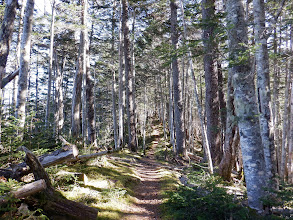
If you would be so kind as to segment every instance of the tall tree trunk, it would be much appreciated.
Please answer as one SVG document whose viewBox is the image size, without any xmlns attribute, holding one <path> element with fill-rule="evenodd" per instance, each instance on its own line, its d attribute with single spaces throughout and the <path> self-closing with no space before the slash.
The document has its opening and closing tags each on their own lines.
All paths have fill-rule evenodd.
<svg viewBox="0 0 293 220">
<path fill-rule="evenodd" d="M 0 31 L 0 145 L 1 143 L 2 123 L 2 96 L 3 98 L 2 91 L 2 81 L 5 71 L 5 69 L 9 52 L 10 45 L 14 28 L 14 22 L 16 14 L 17 0 L 10 0 L 12 1 L 7 1 L 5 8 L 4 16 Z"/>
<path fill-rule="evenodd" d="M 9 52 L 12 35 L 14 28 L 14 20 L 15 20 L 17 4 L 17 0 L 11 0 L 6 2 L 4 16 L 0 31 L 0 91 L 2 87 L 2 81 L 6 65 Z M 3 94 L 0 94 L 1 98 Z"/>
<path fill-rule="evenodd" d="M 288 144 L 287 139 L 288 141 L 288 131 L 289 126 L 290 126 L 288 122 L 289 108 L 289 97 L 290 83 L 292 78 L 293 78 L 290 71 L 288 71 L 288 67 L 286 63 L 286 69 L 285 94 L 284 105 L 283 118 L 282 139 L 281 152 L 280 172 L 280 176 L 283 181 L 285 177 L 286 160 L 287 148 Z"/>
<path fill-rule="evenodd" d="M 255 92 L 254 75 L 251 69 L 251 64 L 249 55 L 246 46 L 248 42 L 247 25 L 244 19 L 244 8 L 241 0 L 227 0 L 226 6 L 228 33 L 228 44 L 230 60 L 230 67 L 233 75 L 232 82 L 234 90 L 234 100 L 235 112 L 238 119 L 238 124 L 240 136 L 240 144 L 242 152 L 248 199 L 249 206 L 254 209 L 262 211 L 262 204 L 261 199 L 264 195 L 264 190 L 263 190 L 265 175 L 265 168 L 263 150 L 262 146 L 257 103 Z M 244 61 L 240 59 L 244 54 L 248 54 Z"/>
<path fill-rule="evenodd" d="M 269 57 L 265 32 L 266 29 L 265 24 L 265 13 L 264 0 L 253 0 L 255 31 L 255 43 L 257 44 L 255 57 L 257 69 L 257 82 L 259 103 L 260 121 L 261 134 L 264 151 L 266 169 L 265 169 L 268 179 L 274 178 L 276 173 L 276 160 L 274 144 L 273 127 L 271 117 L 271 111 L 270 82 L 269 61 Z"/>
<path fill-rule="evenodd" d="M 177 53 L 176 53 L 178 41 L 177 18 L 177 9 L 178 7 L 175 1 L 176 0 L 171 0 L 170 4 L 171 12 L 171 18 L 170 16 L 171 24 L 171 35 L 173 55 L 172 58 L 172 70 L 173 78 L 174 100 L 174 109 L 175 115 L 174 113 L 175 121 L 176 143 L 176 155 L 182 155 L 184 152 L 184 147 L 185 149 L 184 143 L 185 143 L 184 139 L 183 122 L 183 108 L 182 101 L 181 88 L 179 74 L 178 62 L 177 57 Z"/>
<path fill-rule="evenodd" d="M 219 110 L 219 106 L 218 83 L 218 76 L 216 68 L 217 66 L 215 59 L 216 46 L 214 38 L 215 38 L 214 32 L 215 24 L 215 0 L 203 0 L 202 3 L 203 34 L 204 56 L 205 85 L 206 89 L 206 110 L 207 132 L 207 136 L 209 140 L 212 158 L 214 163 L 217 164 L 221 161 L 222 154 L 220 139 L 220 124 L 219 117 L 220 119 Z"/>
<path fill-rule="evenodd" d="M 23 129 L 25 124 L 25 109 L 26 105 L 27 87 L 28 75 L 29 67 L 30 55 L 31 41 L 32 25 L 34 6 L 34 0 L 28 0 L 26 5 L 24 21 L 23 33 L 22 37 L 21 46 L 20 67 L 19 79 L 18 86 L 18 92 L 16 108 L 16 116 L 19 120 L 19 125 L 21 129 Z M 22 137 L 23 135 L 22 130 L 20 133 Z"/>
<path fill-rule="evenodd" d="M 280 156 L 279 154 L 280 144 L 280 131 L 279 127 L 280 123 L 279 116 L 279 93 L 280 73 L 280 69 L 278 65 L 278 61 L 276 56 L 274 56 L 273 61 L 273 69 L 274 67 L 273 74 L 273 106 L 272 110 L 274 130 L 274 143 L 276 151 L 276 155 L 277 161 L 276 166 L 277 164 L 277 169 L 276 171 L 280 172 L 280 165 L 279 167 L 280 159 L 279 161 Z M 273 49 L 275 55 L 278 51 L 277 46 L 277 31 L 275 26 L 274 30 L 273 39 Z"/>
<path fill-rule="evenodd" d="M 55 80 L 56 84 L 55 103 L 56 108 L 55 115 L 55 137 L 57 137 L 61 134 L 64 124 L 64 115 L 63 117 L 64 112 L 63 93 L 62 83 L 63 81 L 63 72 L 60 68 L 58 62 L 57 53 L 55 52 L 56 79 Z M 64 67 L 66 60 L 66 56 L 63 61 L 63 65 Z"/>
<path fill-rule="evenodd" d="M 118 142 L 117 127 L 117 123 L 116 104 L 116 83 L 115 70 L 113 70 L 112 85 L 112 111 L 113 121 L 114 139 L 114 143 L 115 149 L 118 149 Z M 113 60 L 112 63 L 113 67 L 111 68 L 114 68 L 115 58 L 114 60 L 115 54 L 115 13 L 116 3 L 114 2 L 113 10 L 112 15 L 112 49 L 111 47 L 112 52 L 112 56 Z"/>
<path fill-rule="evenodd" d="M 202 104 L 199 98 L 198 91 L 197 82 L 195 76 L 193 65 L 192 55 L 191 52 L 190 48 L 188 48 L 188 53 L 189 69 L 194 85 L 194 94 L 197 106 L 199 121 L 200 119 L 201 131 L 202 139 L 204 151 L 207 159 L 208 161 L 209 172 L 212 173 L 213 173 L 213 166 L 210 149 L 209 141 L 207 137 L 206 129 L 202 112 Z M 184 15 L 183 17 L 184 33 L 184 37 L 186 40 L 187 33 L 186 29 L 186 25 Z M 184 14 L 184 9 L 182 0 L 181 1 L 181 9 L 183 16 Z"/>
<path fill-rule="evenodd" d="M 128 18 L 128 5 L 127 0 L 122 0 L 122 6 L 123 10 L 122 18 L 122 22 L 124 38 L 124 49 L 125 71 L 125 76 L 127 96 L 128 97 L 127 101 L 128 111 L 128 118 L 130 127 L 129 132 L 129 140 L 128 145 L 130 150 L 133 151 L 137 151 L 137 142 L 136 131 L 135 114 L 134 103 L 133 98 L 134 100 L 133 87 L 133 74 L 131 64 L 130 46 L 129 33 L 129 28 L 127 24 Z"/>
<path fill-rule="evenodd" d="M 45 127 L 48 128 L 49 124 L 50 108 L 51 90 L 52 75 L 53 63 L 53 56 L 54 38 L 54 33 L 55 15 L 55 0 L 53 0 L 52 7 L 52 16 L 50 34 L 50 40 L 49 59 L 49 63 L 48 80 L 48 84 L 47 101 L 46 108 L 45 123 Z"/>
<path fill-rule="evenodd" d="M 230 181 L 231 179 L 231 173 L 236 160 L 236 154 L 237 148 L 236 150 L 237 145 L 234 143 L 235 137 L 236 135 L 240 136 L 236 133 L 238 129 L 236 124 L 235 123 L 236 117 L 234 107 L 234 99 L 233 94 L 232 77 L 233 77 L 231 69 L 230 70 L 229 68 L 228 73 L 227 104 L 227 113 L 226 118 L 227 116 L 226 122 L 225 139 L 224 146 L 223 157 L 220 164 L 219 165 L 219 173 L 221 177 L 225 180 Z"/>
<path fill-rule="evenodd" d="M 23 30 L 23 21 L 25 8 L 26 2 L 26 0 L 22 0 L 22 4 L 20 10 L 19 20 L 18 27 L 17 41 L 16 50 L 16 65 L 18 69 L 20 65 L 20 50 L 21 38 Z M 13 111 L 14 113 L 15 111 L 15 110 L 17 99 L 17 90 L 18 76 L 16 76 L 13 81 L 12 101 Z"/>
<path fill-rule="evenodd" d="M 82 58 L 81 60 L 82 53 L 82 49 L 81 45 L 82 39 L 82 34 L 80 34 L 80 38 L 79 53 L 76 64 L 77 65 L 74 79 L 74 83 L 72 101 L 71 118 L 72 116 L 71 123 L 71 136 L 76 137 L 80 136 L 80 133 L 81 129 L 80 125 L 81 119 L 80 121 L 81 109 L 81 100 L 82 80 Z"/>
<path fill-rule="evenodd" d="M 173 97 L 173 85 L 171 72 L 169 72 L 169 126 L 170 140 L 171 144 L 173 147 L 173 152 L 176 153 L 175 139 L 174 128 L 174 118 Z"/>
<path fill-rule="evenodd" d="M 124 116 L 123 118 L 124 112 L 124 89 L 123 70 L 123 49 L 122 30 L 122 17 L 121 2 L 120 5 L 120 12 L 119 31 L 119 42 L 118 46 L 119 60 L 119 106 L 118 104 L 119 112 L 119 117 L 119 133 L 118 144 L 119 148 L 123 146 L 124 144 L 124 138 L 123 140 L 124 134 Z"/>
</svg>

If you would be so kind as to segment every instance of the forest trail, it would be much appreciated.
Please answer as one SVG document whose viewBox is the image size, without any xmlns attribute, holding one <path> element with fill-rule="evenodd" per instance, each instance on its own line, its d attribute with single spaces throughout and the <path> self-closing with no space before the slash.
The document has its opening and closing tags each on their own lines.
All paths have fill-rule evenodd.
<svg viewBox="0 0 293 220">
<path fill-rule="evenodd" d="M 121 219 L 126 220 L 135 220 L 140 219 L 144 220 L 151 219 L 160 219 L 160 211 L 159 207 L 162 202 L 162 199 L 160 195 L 160 181 L 162 176 L 159 171 L 161 167 L 159 163 L 155 160 L 154 149 L 157 147 L 159 139 L 159 134 L 160 134 L 158 129 L 153 129 L 152 136 L 155 139 L 152 141 L 151 148 L 147 151 L 147 155 L 137 162 L 136 166 L 135 171 L 137 175 L 141 180 L 134 190 L 135 194 L 135 200 L 133 204 L 128 207 L 127 214 Z"/>
</svg>

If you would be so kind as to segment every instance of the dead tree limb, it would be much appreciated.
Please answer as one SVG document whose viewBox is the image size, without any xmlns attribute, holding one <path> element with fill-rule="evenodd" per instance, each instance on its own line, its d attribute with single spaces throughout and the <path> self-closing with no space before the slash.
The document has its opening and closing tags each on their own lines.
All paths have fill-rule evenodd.
<svg viewBox="0 0 293 220">
<path fill-rule="evenodd" d="M 4 78 L 2 80 L 1 89 L 2 89 L 11 81 L 19 74 L 19 70 L 21 69 L 18 69 L 8 75 Z"/>
<path fill-rule="evenodd" d="M 97 219 L 98 210 L 97 209 L 86 206 L 83 204 L 68 200 L 57 195 L 52 185 L 48 175 L 45 171 L 41 164 L 38 160 L 35 155 L 33 155 L 27 148 L 23 147 L 20 149 L 26 152 L 26 156 L 25 160 L 28 165 L 33 173 L 36 180 L 40 179 L 44 179 L 46 183 L 47 187 L 42 193 L 44 195 L 45 201 L 41 201 L 38 205 L 44 210 L 49 217 L 52 216 L 59 218 L 82 220 L 84 219 L 93 220 Z"/>
<path fill-rule="evenodd" d="M 44 180 L 42 179 L 39 180 L 31 183 L 29 183 L 21 187 L 15 191 L 11 192 L 12 196 L 19 199 L 22 198 L 24 198 L 28 196 L 32 195 L 45 189 L 46 189 L 46 184 Z M 8 201 L 4 198 L 6 197 L 0 197 L 0 205 L 7 202 Z"/>
</svg>

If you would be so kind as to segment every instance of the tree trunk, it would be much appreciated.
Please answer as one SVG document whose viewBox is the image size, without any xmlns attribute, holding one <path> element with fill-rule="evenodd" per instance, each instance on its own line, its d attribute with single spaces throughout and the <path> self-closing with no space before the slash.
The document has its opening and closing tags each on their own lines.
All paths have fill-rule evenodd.
<svg viewBox="0 0 293 220">
<path fill-rule="evenodd" d="M 231 181 L 231 173 L 236 160 L 236 151 L 237 151 L 236 147 L 238 147 L 235 142 L 235 137 L 239 135 L 237 131 L 238 129 L 237 125 L 235 123 L 236 118 L 234 106 L 233 88 L 232 83 L 232 77 L 233 77 L 231 69 L 229 69 L 228 72 L 227 105 L 226 125 L 225 136 L 224 148 L 223 157 L 220 164 L 219 165 L 219 173 L 222 178 L 227 181 Z"/>
<path fill-rule="evenodd" d="M 48 84 L 47 101 L 46 108 L 45 123 L 45 127 L 48 128 L 49 124 L 50 108 L 51 90 L 52 75 L 53 67 L 53 56 L 54 38 L 54 33 L 55 15 L 55 0 L 53 0 L 52 5 L 52 16 L 50 32 L 50 40 L 49 59 L 49 63 L 48 80 Z"/>
<path fill-rule="evenodd" d="M 194 94 L 197 106 L 199 121 L 200 119 L 201 129 L 202 141 L 205 154 L 207 158 L 208 162 L 209 172 L 212 173 L 213 173 L 213 165 L 211 157 L 209 141 L 207 137 L 206 129 L 205 127 L 204 118 L 202 112 L 202 106 L 201 102 L 199 98 L 198 91 L 197 82 L 196 80 L 193 66 L 192 55 L 190 48 L 188 48 L 188 54 L 189 68 L 190 72 L 194 85 Z M 185 40 L 187 35 L 185 19 L 183 16 L 184 33 Z M 183 15 L 184 15 L 184 9 L 182 0 L 181 1 L 181 10 Z"/>
<path fill-rule="evenodd" d="M 23 129 L 25 124 L 25 111 L 26 103 L 27 89 L 27 85 L 29 66 L 30 57 L 31 39 L 32 25 L 34 6 L 34 0 L 28 0 L 26 5 L 24 21 L 23 33 L 22 37 L 21 46 L 20 67 L 19 80 L 18 85 L 18 92 L 16 108 L 16 116 L 19 120 L 19 125 L 21 129 Z M 22 130 L 19 134 L 23 135 Z"/>
<path fill-rule="evenodd" d="M 20 11 L 18 27 L 17 41 L 16 50 L 16 65 L 18 69 L 20 65 L 20 50 L 21 40 L 23 29 L 23 21 L 25 8 L 26 2 L 26 0 L 22 0 L 21 8 L 19 9 Z M 15 110 L 17 99 L 17 89 L 18 77 L 17 75 L 13 81 L 12 97 L 12 101 L 13 111 L 15 114 Z"/>
<path fill-rule="evenodd" d="M 0 88 L 2 88 L 2 78 L 3 78 L 6 65 L 9 52 L 12 35 L 14 28 L 14 22 L 16 14 L 16 9 L 18 4 L 17 0 L 11 0 L 6 2 L 4 16 L 0 31 Z"/>
<path fill-rule="evenodd" d="M 183 119 L 183 108 L 180 82 L 179 73 L 178 63 L 176 50 L 177 50 L 178 39 L 177 20 L 177 9 L 178 7 L 175 1 L 176 0 L 171 0 L 170 4 L 171 12 L 171 18 L 170 16 L 171 24 L 171 28 L 172 52 L 172 72 L 173 78 L 174 100 L 174 111 L 176 139 L 176 155 L 183 155 L 185 146 L 184 147 L 185 140 L 184 142 Z"/>
<path fill-rule="evenodd" d="M 170 142 L 173 147 L 173 152 L 176 153 L 175 142 L 174 125 L 174 118 L 173 97 L 173 89 L 172 76 L 170 71 L 169 73 L 169 128 L 170 138 Z"/>
<path fill-rule="evenodd" d="M 265 195 L 263 190 L 265 175 L 265 168 L 264 159 L 258 115 L 259 114 L 255 92 L 254 75 L 251 69 L 251 64 L 250 59 L 246 46 L 248 42 L 247 25 L 244 19 L 244 9 L 241 0 L 228 0 L 226 3 L 227 21 L 228 31 L 228 42 L 230 65 L 233 77 L 232 79 L 232 83 L 234 90 L 234 100 L 235 112 L 237 117 L 240 137 L 240 144 L 243 157 L 244 171 L 246 182 L 249 206 L 254 209 L 262 211 L 262 205 L 261 198 Z M 241 60 L 242 54 L 247 54 L 246 60 Z"/>
<path fill-rule="evenodd" d="M 216 68 L 217 64 L 215 60 L 216 46 L 214 39 L 215 38 L 214 34 L 215 22 L 214 24 L 215 14 L 215 0 L 203 0 L 202 3 L 203 35 L 204 55 L 205 86 L 206 88 L 206 110 L 207 132 L 207 136 L 209 140 L 212 158 L 214 163 L 217 164 L 221 161 L 222 153 L 220 139 L 220 124 L 219 117 L 220 119 L 219 108 L 218 82 L 218 76 Z"/>
<path fill-rule="evenodd" d="M 5 8 L 4 16 L 0 31 L 0 143 L 1 145 L 2 121 L 2 90 L 3 86 L 2 85 L 2 81 L 5 71 L 5 69 L 9 52 L 10 45 L 14 28 L 14 22 L 16 13 L 17 1 L 18 0 L 10 0 L 12 1 L 7 1 Z"/>
<path fill-rule="evenodd" d="M 126 91 L 127 95 L 128 99 L 127 99 L 129 127 L 130 127 L 129 132 L 129 140 L 128 145 L 130 150 L 133 151 L 137 151 L 137 144 L 135 116 L 134 100 L 133 85 L 133 74 L 131 64 L 130 46 L 129 33 L 129 29 L 127 24 L 128 18 L 128 5 L 127 0 L 122 0 L 122 5 L 123 11 L 122 18 L 122 22 L 124 37 L 124 49 L 125 71 Z"/>
<path fill-rule="evenodd" d="M 114 141 L 114 145 L 115 149 L 118 149 L 119 145 L 118 144 L 117 125 L 117 121 L 116 106 L 116 83 L 115 70 L 113 70 L 112 85 L 112 115 L 113 119 Z M 114 2 L 113 10 L 112 15 L 112 49 L 111 47 L 112 53 L 112 57 L 113 59 L 112 64 L 114 68 L 115 60 L 115 21 L 115 13 L 116 3 Z"/>
<path fill-rule="evenodd" d="M 61 134 L 64 124 L 64 115 L 63 117 L 64 112 L 63 93 L 62 83 L 63 81 L 63 72 L 60 68 L 58 64 L 58 60 L 56 52 L 55 53 L 56 72 L 56 80 L 55 78 L 56 84 L 55 103 L 56 107 L 55 116 L 55 124 L 56 128 L 55 131 L 55 135 L 56 137 Z M 66 60 L 66 56 L 63 61 L 63 65 L 64 67 Z"/>
<path fill-rule="evenodd" d="M 283 119 L 283 125 L 282 138 L 281 153 L 280 172 L 280 176 L 283 181 L 285 177 L 286 158 L 287 150 L 288 141 L 287 143 L 288 137 L 288 131 L 290 126 L 288 122 L 289 108 L 289 98 L 290 82 L 292 78 L 292 73 L 288 71 L 288 66 L 285 67 L 287 67 L 286 69 L 285 94 L 284 104 Z"/>
<path fill-rule="evenodd" d="M 264 150 L 265 161 L 266 167 L 265 171 L 269 180 L 275 179 L 276 169 L 276 161 L 274 144 L 273 127 L 271 117 L 271 112 L 270 81 L 269 60 L 269 56 L 268 52 L 266 35 L 264 34 L 266 29 L 265 24 L 265 13 L 264 0 L 253 0 L 254 16 L 255 28 L 254 30 L 255 34 L 256 52 L 255 57 L 257 69 L 257 81 L 259 104 L 260 119 L 260 123 L 262 142 Z"/>
<path fill-rule="evenodd" d="M 123 49 L 122 30 L 121 24 L 122 22 L 122 17 L 121 8 L 122 6 L 120 5 L 120 12 L 119 31 L 119 42 L 118 46 L 119 60 L 119 107 L 118 105 L 119 111 L 119 128 L 118 147 L 121 148 L 124 144 L 124 116 L 123 118 L 124 112 L 124 89 L 125 91 L 123 79 L 124 78 L 123 73 Z"/>
<path fill-rule="evenodd" d="M 83 76 L 82 67 L 82 57 L 81 59 L 82 53 L 82 48 L 81 43 L 83 40 L 83 36 L 84 35 L 80 34 L 80 38 L 79 53 L 77 60 L 77 64 L 76 71 L 74 79 L 74 83 L 72 101 L 72 109 L 71 118 L 72 116 L 71 125 L 71 135 L 74 137 L 79 137 L 81 129 L 80 125 L 81 121 L 80 119 L 81 109 L 81 100 L 82 80 L 82 74 Z"/>
</svg>

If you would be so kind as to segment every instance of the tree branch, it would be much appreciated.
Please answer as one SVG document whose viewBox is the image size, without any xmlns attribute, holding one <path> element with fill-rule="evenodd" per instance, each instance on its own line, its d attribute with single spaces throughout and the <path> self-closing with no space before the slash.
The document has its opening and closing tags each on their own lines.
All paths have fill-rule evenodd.
<svg viewBox="0 0 293 220">
<path fill-rule="evenodd" d="M 2 89 L 11 81 L 19 74 L 19 70 L 21 69 L 18 69 L 8 75 L 4 78 L 2 80 L 2 84 L 1 89 Z"/>
</svg>

